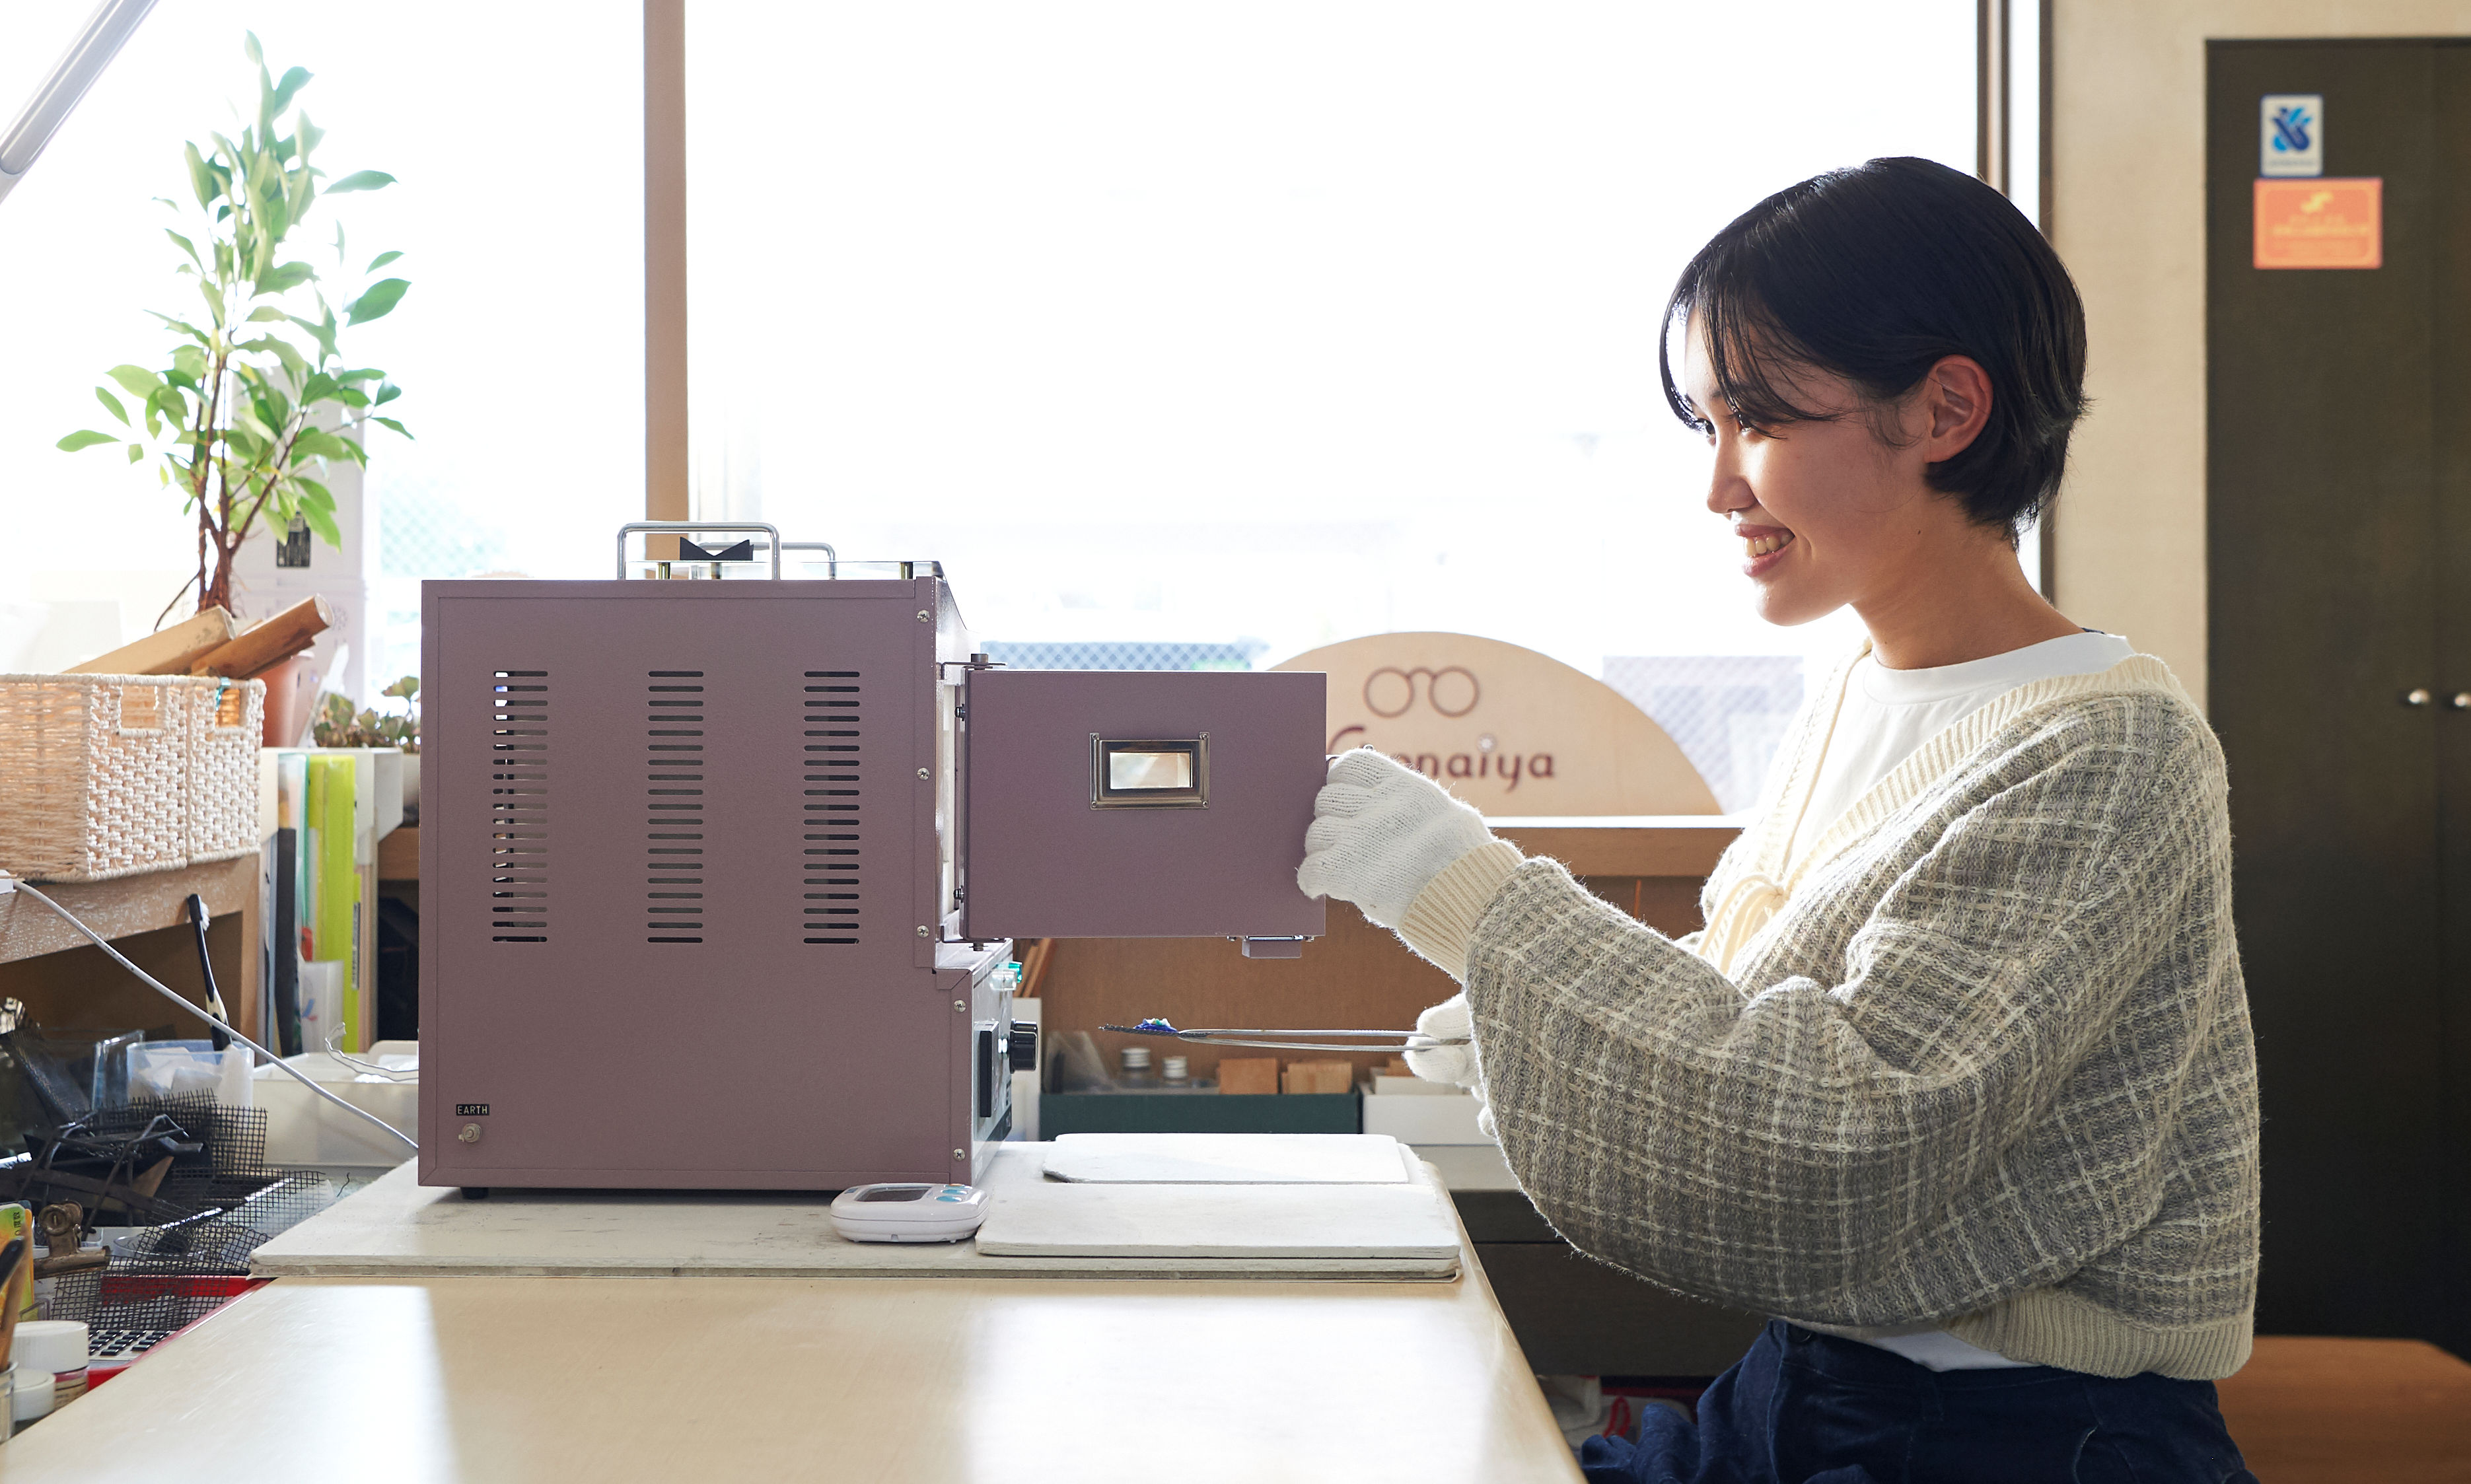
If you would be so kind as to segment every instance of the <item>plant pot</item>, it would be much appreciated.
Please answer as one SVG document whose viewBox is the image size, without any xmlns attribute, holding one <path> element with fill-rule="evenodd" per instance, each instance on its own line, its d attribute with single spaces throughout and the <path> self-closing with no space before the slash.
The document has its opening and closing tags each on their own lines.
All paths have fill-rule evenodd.
<svg viewBox="0 0 2471 1484">
<path fill-rule="evenodd" d="M 300 653 L 262 671 L 256 676 L 267 684 L 263 739 L 267 747 L 292 747 L 301 745 L 312 722 L 320 676 L 308 653 Z"/>
<path fill-rule="evenodd" d="M 419 813 L 421 766 L 420 754 L 411 754 L 406 757 L 403 767 L 402 784 L 403 817 L 406 824 L 417 824 Z"/>
</svg>

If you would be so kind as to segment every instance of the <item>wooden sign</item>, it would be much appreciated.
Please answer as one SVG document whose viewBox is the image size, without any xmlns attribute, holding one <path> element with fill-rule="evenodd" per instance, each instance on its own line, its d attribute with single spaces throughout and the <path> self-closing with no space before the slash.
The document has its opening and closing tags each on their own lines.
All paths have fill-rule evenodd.
<svg viewBox="0 0 2471 1484">
<path fill-rule="evenodd" d="M 2318 178 L 2259 178 L 2254 181 L 2253 263 L 2257 269 L 2374 270 L 2382 266 L 2382 177 Z"/>
<path fill-rule="evenodd" d="M 1490 816 L 1710 814 L 1721 812 L 1712 793 L 1680 748 L 1646 714 L 1605 683 L 1545 655 L 1499 641 L 1460 634 L 1421 632 L 1371 635 L 1299 654 L 1276 670 L 1328 672 L 1330 753 L 1370 745 L 1428 775 Z"/>
</svg>

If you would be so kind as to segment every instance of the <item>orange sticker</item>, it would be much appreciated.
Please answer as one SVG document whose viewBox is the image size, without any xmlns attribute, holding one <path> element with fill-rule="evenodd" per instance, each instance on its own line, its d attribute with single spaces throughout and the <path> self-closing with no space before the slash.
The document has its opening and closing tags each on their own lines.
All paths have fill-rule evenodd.
<svg viewBox="0 0 2471 1484">
<path fill-rule="evenodd" d="M 2376 269 L 2382 266 L 2382 177 L 2320 178 L 2259 178 L 2254 181 L 2254 266 L 2258 269 Z"/>
</svg>

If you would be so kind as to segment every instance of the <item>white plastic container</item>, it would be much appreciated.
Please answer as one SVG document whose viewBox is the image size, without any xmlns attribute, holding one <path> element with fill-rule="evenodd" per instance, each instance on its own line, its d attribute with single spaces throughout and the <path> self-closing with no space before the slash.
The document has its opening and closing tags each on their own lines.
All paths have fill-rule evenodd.
<svg viewBox="0 0 2471 1484">
<path fill-rule="evenodd" d="M 132 1044 L 128 1049 L 128 1095 L 133 1103 L 203 1094 L 227 1106 L 249 1108 L 254 1053 L 239 1045 L 219 1052 L 206 1041 L 160 1041 Z"/>
<path fill-rule="evenodd" d="M 88 1382 L 88 1327 L 82 1322 L 59 1320 L 22 1321 L 16 1328 L 12 1359 L 13 1374 L 11 1389 L 12 1421 L 21 1423 L 42 1417 L 84 1393 Z"/>
<path fill-rule="evenodd" d="M 272 1065 L 256 1068 L 253 1086 L 256 1101 L 269 1115 L 267 1160 L 271 1166 L 384 1170 L 401 1164 L 412 1152 L 399 1141 L 325 1101 Z M 380 1042 L 368 1052 L 353 1058 L 388 1075 L 372 1074 L 319 1050 L 285 1059 L 328 1092 L 415 1138 L 418 1108 L 418 1042 Z"/>
</svg>

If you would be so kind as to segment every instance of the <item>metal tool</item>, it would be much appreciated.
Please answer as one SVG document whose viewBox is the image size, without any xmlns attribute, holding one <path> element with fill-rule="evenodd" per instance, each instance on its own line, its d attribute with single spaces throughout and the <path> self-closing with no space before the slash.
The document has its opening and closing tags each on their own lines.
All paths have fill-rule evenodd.
<svg viewBox="0 0 2471 1484">
<path fill-rule="evenodd" d="M 1319 1051 L 1424 1050 L 1470 1044 L 1470 1037 L 1443 1038 L 1428 1036 L 1417 1031 L 1290 1028 L 1265 1029 L 1258 1028 L 1179 1029 L 1163 1019 L 1151 1018 L 1134 1025 L 1104 1025 L 1102 1030 L 1127 1034 L 1168 1037 L 1196 1044 Z"/>
</svg>

